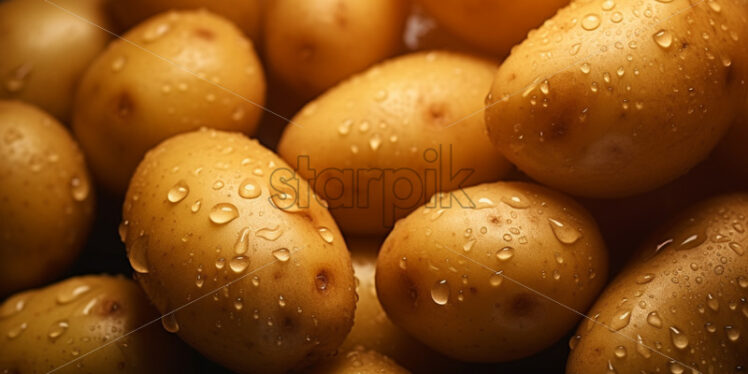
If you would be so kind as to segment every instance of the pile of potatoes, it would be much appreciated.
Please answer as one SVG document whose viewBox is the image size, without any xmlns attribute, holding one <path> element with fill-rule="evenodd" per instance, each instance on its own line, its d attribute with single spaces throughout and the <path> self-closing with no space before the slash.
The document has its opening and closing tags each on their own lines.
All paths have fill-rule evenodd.
<svg viewBox="0 0 748 374">
<path fill-rule="evenodd" d="M 4 0 L 0 8 L 0 373 L 495 373 L 499 372 L 634 373 L 736 373 L 748 370 L 748 54 L 748 0 L 132 0 Z"/>
</svg>

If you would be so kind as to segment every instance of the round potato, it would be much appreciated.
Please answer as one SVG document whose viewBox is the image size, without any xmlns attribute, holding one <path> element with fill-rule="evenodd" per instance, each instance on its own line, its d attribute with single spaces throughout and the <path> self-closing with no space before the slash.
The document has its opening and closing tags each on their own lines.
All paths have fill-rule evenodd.
<svg viewBox="0 0 748 374">
<path fill-rule="evenodd" d="M 342 352 L 334 359 L 317 366 L 308 372 L 312 374 L 316 373 L 321 374 L 379 374 L 383 373 L 390 374 L 406 374 L 411 372 L 399 366 L 389 358 L 373 350 L 367 350 L 360 346 L 351 350 Z"/>
<path fill-rule="evenodd" d="M 122 195 L 134 170 L 146 151 L 168 137 L 204 126 L 253 133 L 261 115 L 265 92 L 265 82 L 261 66 L 250 42 L 228 21 L 204 11 L 168 12 L 150 19 L 125 34 L 125 40 L 116 40 L 99 56 L 86 73 L 77 93 L 73 129 L 90 161 L 94 174 L 107 188 Z"/>
<path fill-rule="evenodd" d="M 584 312 L 604 285 L 607 275 L 607 254 L 596 224 L 583 208 L 567 197 L 536 185 L 514 182 L 500 182 L 471 187 L 457 192 L 438 194 L 426 205 L 399 222 L 387 238 L 379 254 L 376 272 L 377 293 L 384 309 L 393 322 L 425 344 L 446 355 L 464 361 L 487 362 L 509 361 L 533 354 L 549 346 L 570 330 L 579 318 L 579 310 Z"/>
<path fill-rule="evenodd" d="M 40 285 L 53 279 L 65 271 L 77 256 L 84 244 L 92 222 L 95 197 L 82 152 L 63 126 L 51 116 L 28 104 L 12 101 L 0 101 L 0 293 L 0 297 L 19 290 Z"/>
<path fill-rule="evenodd" d="M 227 18 L 235 24 L 252 40 L 256 42 L 260 40 L 261 17 L 263 4 L 263 0 L 174 0 L 130 0 L 126 1 L 112 0 L 110 2 L 113 15 L 122 28 L 129 29 L 148 18 L 162 12 L 175 9 L 194 9 L 203 8 Z"/>
<path fill-rule="evenodd" d="M 2 82 L 0 89 L 0 99 L 19 99 L 38 106 L 64 122 L 69 121 L 73 105 L 73 98 L 78 82 L 91 62 L 106 46 L 110 38 L 109 34 L 77 17 L 81 17 L 107 30 L 111 30 L 111 24 L 104 9 L 104 0 L 56 0 L 52 2 L 19 0 L 0 1 L 0 46 L 3 56 L 0 60 L 0 78 Z"/>
<path fill-rule="evenodd" d="M 377 296 L 375 284 L 375 273 L 377 254 L 382 241 L 378 238 L 350 237 L 345 240 L 351 252 L 353 267 L 356 280 L 356 291 L 358 296 L 353 327 L 340 348 L 340 353 L 362 347 L 376 351 L 393 359 L 403 366 L 415 372 L 442 373 L 453 373 L 467 370 L 464 364 L 445 357 L 422 344 L 393 323 L 387 316 L 381 305 Z"/>
<path fill-rule="evenodd" d="M 272 72 L 276 75 L 298 95 L 309 98 L 317 95 L 347 77 L 364 69 L 377 62 L 393 55 L 400 49 L 405 21 L 409 4 L 401 0 L 275 0 L 268 2 L 264 22 L 264 45 L 268 65 Z"/>
<path fill-rule="evenodd" d="M 580 325 L 576 335 L 570 341 L 571 350 L 566 373 L 575 374 L 608 372 L 713 373 L 739 372 L 748 365 L 748 340 L 745 335 L 748 330 L 748 256 L 744 254 L 748 246 L 748 194 L 722 196 L 706 201 L 694 207 L 644 244 L 636 259 L 607 287 L 590 311 L 590 319 Z"/>
<path fill-rule="evenodd" d="M 121 234 L 126 244 L 130 261 L 144 290 L 165 317 L 164 325 L 209 358 L 237 372 L 283 372 L 308 365 L 320 358 L 334 353 L 352 326 L 355 306 L 355 293 L 351 261 L 342 237 L 329 213 L 313 194 L 305 181 L 296 177 L 292 169 L 277 156 L 254 141 L 236 133 L 202 130 L 172 137 L 149 152 L 134 175 L 125 201 Z"/>
<path fill-rule="evenodd" d="M 510 48 L 524 39 L 530 29 L 540 26 L 544 20 L 551 17 L 558 9 L 569 3 L 569 0 L 524 0 L 520 1 L 512 0 L 418 0 L 417 2 L 442 25 L 469 43 L 489 53 L 496 55 L 504 55 L 509 52 Z"/>
<path fill-rule="evenodd" d="M 685 173 L 708 155 L 746 102 L 748 71 L 748 50 L 742 44 L 748 37 L 747 16 L 748 3 L 744 0 L 705 1 L 698 3 L 686 0 L 658 1 L 625 1 L 596 0 L 575 2 L 562 10 L 515 49 L 499 69 L 487 99 L 486 122 L 490 137 L 508 159 L 534 179 L 566 192 L 587 197 L 623 197 L 654 189 Z"/>
<path fill-rule="evenodd" d="M 345 233 L 386 233 L 395 221 L 425 202 L 433 193 L 495 180 L 507 174 L 512 167 L 491 144 L 484 134 L 485 126 L 482 114 L 482 99 L 488 87 L 486 79 L 492 75 L 495 66 L 483 60 L 460 54 L 444 52 L 414 53 L 388 61 L 346 81 L 305 106 L 286 129 L 279 144 L 279 154 L 308 180 L 312 181 L 315 191 L 328 201 L 332 212 Z"/>
<path fill-rule="evenodd" d="M 23 292 L 8 298 L 0 307 L 0 330 L 3 334 L 0 352 L 0 373 L 165 373 L 192 372 L 189 358 L 190 352 L 184 344 L 161 329 L 160 325 L 151 323 L 158 316 L 139 287 L 132 281 L 122 277 L 102 276 L 82 276 L 64 280 L 41 289 Z"/>
</svg>

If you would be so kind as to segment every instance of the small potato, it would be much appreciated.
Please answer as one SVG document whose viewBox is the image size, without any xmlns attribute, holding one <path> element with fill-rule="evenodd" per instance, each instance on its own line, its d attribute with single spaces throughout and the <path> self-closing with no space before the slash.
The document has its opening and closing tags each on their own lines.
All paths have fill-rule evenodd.
<svg viewBox="0 0 748 374">
<path fill-rule="evenodd" d="M 19 290 L 41 285 L 55 278 L 65 271 L 77 256 L 84 244 L 92 222 L 95 197 L 83 156 L 76 143 L 63 126 L 51 116 L 30 105 L 14 101 L 0 101 L 0 297 Z"/>
<path fill-rule="evenodd" d="M 544 20 L 548 19 L 560 8 L 570 2 L 568 0 L 422 0 L 416 0 L 420 5 L 439 22 L 445 27 L 469 43 L 489 53 L 496 55 L 504 55 L 509 52 L 510 48 L 523 40 L 530 29 L 540 26 Z"/>
<path fill-rule="evenodd" d="M 264 24 L 264 44 L 268 65 L 275 74 L 298 95 L 309 98 L 317 95 L 347 77 L 363 70 L 377 62 L 393 55 L 400 49 L 405 21 L 409 4 L 402 0 L 274 0 L 267 3 Z"/>
<path fill-rule="evenodd" d="M 425 346 L 398 327 L 388 318 L 377 297 L 375 285 L 375 272 L 377 255 L 381 242 L 380 238 L 371 238 L 358 237 L 354 238 L 346 238 L 346 243 L 351 252 L 354 272 L 356 279 L 356 291 L 358 296 L 353 327 L 340 348 L 341 353 L 361 347 L 371 349 L 392 358 L 404 367 L 416 372 L 441 373 L 454 373 L 464 371 L 468 369 L 465 365 L 454 360 L 447 358 Z"/>
<path fill-rule="evenodd" d="M 99 56 L 86 73 L 77 93 L 73 127 L 76 135 L 89 159 L 95 176 L 111 191 L 121 194 L 126 190 L 130 176 L 146 151 L 168 137 L 204 126 L 253 133 L 261 115 L 265 92 L 265 82 L 261 66 L 250 41 L 225 19 L 204 11 L 186 11 L 162 14 L 148 20 L 128 32 L 124 37 L 141 48 L 122 40 L 115 40 L 103 54 Z"/>
<path fill-rule="evenodd" d="M 515 182 L 500 182 L 471 187 L 458 192 L 437 195 L 426 205 L 399 222 L 387 238 L 379 254 L 376 272 L 377 293 L 384 309 L 393 322 L 425 344 L 446 355 L 462 361 L 485 362 L 509 361 L 533 354 L 552 344 L 571 329 L 580 316 L 573 311 L 585 311 L 604 285 L 607 275 L 607 253 L 595 223 L 584 209 L 569 198 L 539 186 Z"/>
<path fill-rule="evenodd" d="M 66 123 L 70 120 L 75 90 L 80 79 L 91 62 L 106 46 L 110 38 L 109 34 L 77 17 L 80 17 L 108 30 L 112 29 L 110 20 L 103 8 L 105 0 L 56 0 L 52 2 L 21 0 L 0 1 L 0 50 L 2 54 L 0 61 L 0 99 L 19 99 L 36 105 Z"/>
<path fill-rule="evenodd" d="M 262 6 L 262 0 L 160 0 L 109 0 L 113 15 L 122 27 L 128 29 L 150 17 L 162 12 L 179 9 L 194 9 L 203 8 L 227 18 L 235 24 L 253 41 L 258 42 L 260 37 Z"/>
<path fill-rule="evenodd" d="M 307 372 L 310 374 L 380 374 L 384 373 L 389 374 L 406 374 L 411 372 L 401 367 L 387 357 L 373 350 L 367 350 L 360 346 L 349 351 L 342 351 L 336 358 L 315 367 Z"/>
<path fill-rule="evenodd" d="M 23 292 L 8 298 L 0 307 L 0 329 L 3 335 L 0 341 L 0 373 L 171 373 L 192 372 L 190 352 L 182 342 L 165 332 L 159 325 L 150 323 L 158 316 L 137 284 L 123 277 L 101 276 L 82 276 L 64 280 L 41 289 Z"/>
<path fill-rule="evenodd" d="M 623 1 L 577 1 L 560 11 L 513 51 L 497 72 L 487 100 L 486 121 L 489 135 L 506 157 L 531 177 L 545 184 L 575 195 L 606 198 L 628 196 L 652 190 L 684 174 L 709 154 L 746 102 L 748 74 L 748 50 L 743 46 L 748 37 L 748 4 L 747 0 L 695 1 Z"/>
<path fill-rule="evenodd" d="M 342 237 L 329 213 L 315 198 L 306 182 L 295 177 L 293 170 L 277 156 L 254 141 L 236 133 L 204 130 L 173 137 L 151 150 L 137 169 L 127 193 L 120 232 L 127 247 L 129 259 L 145 292 L 163 314 L 185 306 L 162 320 L 164 325 L 209 358 L 237 372 L 276 373 L 307 366 L 322 357 L 334 354 L 353 324 L 355 293 L 351 261 Z"/>
<path fill-rule="evenodd" d="M 484 60 L 461 54 L 445 52 L 431 52 L 406 55 L 381 64 L 337 86 L 303 108 L 285 130 L 278 147 L 280 155 L 306 179 L 312 181 L 315 191 L 327 201 L 334 216 L 346 233 L 386 233 L 395 221 L 425 202 L 433 193 L 500 179 L 510 171 L 511 166 L 490 143 L 484 134 L 485 126 L 482 114 L 482 100 L 495 66 Z"/>
<path fill-rule="evenodd" d="M 644 244 L 638 256 L 606 289 L 589 312 L 591 319 L 581 324 L 570 342 L 572 349 L 565 372 L 572 374 L 611 372 L 624 373 L 728 373 L 739 372 L 748 365 L 748 340 L 746 336 L 748 329 L 748 257 L 745 253 L 748 248 L 748 194 L 719 196 L 693 207 Z"/>
</svg>

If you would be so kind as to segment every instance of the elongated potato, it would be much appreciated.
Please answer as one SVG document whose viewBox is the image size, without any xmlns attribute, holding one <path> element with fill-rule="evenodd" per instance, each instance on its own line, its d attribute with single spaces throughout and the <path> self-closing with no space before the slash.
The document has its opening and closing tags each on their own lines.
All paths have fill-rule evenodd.
<svg viewBox="0 0 748 374">
<path fill-rule="evenodd" d="M 123 28 L 128 29 L 150 17 L 169 10 L 183 10 L 204 8 L 229 19 L 241 29 L 252 41 L 257 43 L 260 39 L 261 17 L 263 0 L 134 0 L 121 1 L 117 0 L 109 0 L 115 18 Z"/>
<path fill-rule="evenodd" d="M 124 35 L 125 40 L 116 40 L 99 56 L 86 73 L 77 92 L 73 128 L 90 162 L 94 174 L 106 188 L 117 194 L 123 194 L 133 172 L 147 150 L 170 136 L 208 126 L 213 128 L 253 133 L 261 115 L 265 92 L 265 83 L 262 68 L 250 41 L 232 24 L 223 18 L 204 11 L 184 11 L 161 14 L 142 23 Z"/>
<path fill-rule="evenodd" d="M 268 2 L 264 21 L 264 47 L 269 68 L 274 73 L 299 96 L 310 99 L 349 76 L 395 54 L 401 48 L 403 31 L 409 3 L 402 0 L 274 0 Z"/>
<path fill-rule="evenodd" d="M 48 112 L 64 123 L 70 120 L 75 90 L 80 79 L 91 62 L 106 46 L 110 38 L 109 34 L 81 19 L 82 18 L 108 30 L 113 28 L 104 7 L 105 0 L 56 0 L 52 2 L 21 0 L 0 1 L 0 50 L 2 54 L 0 61 L 0 99 L 19 99 L 36 105 Z"/>
<path fill-rule="evenodd" d="M 134 174 L 124 205 L 123 220 L 120 233 L 126 245 L 130 262 L 141 285 L 159 310 L 165 314 L 180 308 L 163 319 L 163 325 L 208 357 L 234 371 L 272 373 L 298 369 L 334 352 L 343 341 L 353 322 L 355 303 L 355 288 L 349 253 L 332 217 L 310 192 L 307 182 L 295 177 L 293 170 L 277 156 L 254 141 L 239 134 L 204 129 L 170 138 L 149 152 Z"/>
<path fill-rule="evenodd" d="M 481 114 L 483 98 L 495 65 L 484 60 L 461 54 L 445 52 L 430 52 L 406 55 L 381 64 L 340 84 L 304 107 L 287 127 L 278 146 L 280 155 L 304 177 L 312 182 L 316 192 L 329 203 L 330 209 L 343 231 L 353 233 L 386 233 L 396 220 L 422 204 L 436 191 L 446 191 L 498 179 L 507 174 L 511 166 L 490 143 L 484 133 L 485 124 Z"/>
<path fill-rule="evenodd" d="M 35 107 L 21 102 L 0 100 L 0 298 L 16 291 L 42 285 L 65 272 L 77 257 L 85 242 L 93 220 L 95 198 L 92 184 L 83 155 L 77 144 L 64 127 L 51 116 Z"/>
<path fill-rule="evenodd" d="M 190 353 L 186 345 L 161 329 L 160 325 L 150 324 L 158 315 L 136 283 L 123 277 L 101 276 L 82 276 L 64 280 L 41 289 L 23 292 L 10 297 L 0 307 L 0 329 L 2 336 L 0 343 L 0 373 L 159 373 L 192 372 Z"/>
<path fill-rule="evenodd" d="M 490 137 L 508 159 L 534 179 L 569 193 L 591 197 L 622 197 L 654 189 L 683 174 L 708 155 L 746 102 L 748 71 L 748 50 L 742 46 L 748 38 L 748 0 L 688 1 L 589 0 L 572 2 L 517 47 L 496 73 L 493 86 L 487 98 L 486 123 Z"/>
<path fill-rule="evenodd" d="M 528 31 L 541 25 L 543 21 L 550 17 L 560 8 L 570 2 L 567 0 L 416 0 L 423 8 L 445 27 L 469 43 L 489 53 L 496 55 L 503 55 L 509 52 L 510 48 L 521 41 L 526 36 Z"/>
<path fill-rule="evenodd" d="M 567 197 L 533 184 L 499 182 L 466 188 L 461 191 L 437 195 L 426 205 L 399 222 L 387 238 L 379 254 L 376 272 L 376 289 L 383 307 L 392 321 L 423 343 L 448 356 L 464 361 L 487 362 L 508 361 L 533 354 L 552 344 L 572 328 L 580 316 L 572 311 L 585 311 L 604 284 L 607 276 L 607 253 L 595 223 L 583 208 Z"/>
<path fill-rule="evenodd" d="M 739 372 L 748 365 L 748 340 L 746 336 L 748 329 L 748 257 L 745 253 L 748 248 L 748 194 L 722 196 L 706 201 L 690 209 L 645 244 L 637 257 L 606 289 L 590 311 L 591 320 L 583 322 L 569 344 L 573 349 L 567 365 L 567 374 L 578 374 L 606 372 L 717 373 Z"/>
</svg>

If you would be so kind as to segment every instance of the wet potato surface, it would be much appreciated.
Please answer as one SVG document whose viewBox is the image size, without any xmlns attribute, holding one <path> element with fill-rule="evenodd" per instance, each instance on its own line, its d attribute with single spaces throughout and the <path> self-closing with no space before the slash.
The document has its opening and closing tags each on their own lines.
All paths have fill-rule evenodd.
<svg viewBox="0 0 748 374">
<path fill-rule="evenodd" d="M 748 49 L 748 0 L 0 0 L 0 373 L 507 373 L 628 374 L 743 373 L 748 365 L 748 220 Z"/>
</svg>

